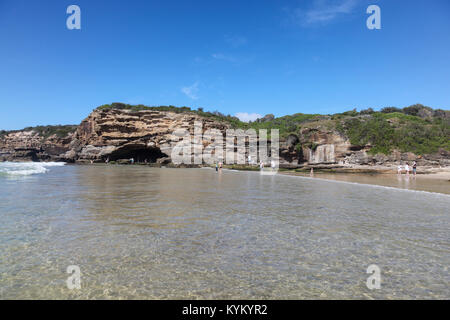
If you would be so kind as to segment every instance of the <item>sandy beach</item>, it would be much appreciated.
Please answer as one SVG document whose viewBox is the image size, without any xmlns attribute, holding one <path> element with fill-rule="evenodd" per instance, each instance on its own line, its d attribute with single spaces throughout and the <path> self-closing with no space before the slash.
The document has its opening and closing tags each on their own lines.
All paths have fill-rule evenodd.
<svg viewBox="0 0 450 320">
<path fill-rule="evenodd" d="M 387 168 L 379 168 L 379 171 L 374 170 L 373 173 L 358 173 L 356 170 L 364 170 L 363 166 L 362 168 L 355 169 L 355 173 L 343 172 L 333 172 L 333 173 L 317 171 L 311 176 L 310 173 L 290 171 L 281 171 L 280 174 L 289 175 L 315 177 L 313 178 L 350 182 L 354 183 L 378 185 L 383 186 L 404 189 L 450 194 L 450 168 L 426 168 L 418 171 L 418 174 L 415 176 L 411 174 L 407 175 L 404 173 L 400 175 Z"/>
</svg>

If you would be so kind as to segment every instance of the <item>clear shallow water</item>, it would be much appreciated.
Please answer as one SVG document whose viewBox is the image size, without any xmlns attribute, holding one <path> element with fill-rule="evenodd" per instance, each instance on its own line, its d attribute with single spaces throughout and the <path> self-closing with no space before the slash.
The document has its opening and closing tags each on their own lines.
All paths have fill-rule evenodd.
<svg viewBox="0 0 450 320">
<path fill-rule="evenodd" d="M 189 298 L 222 299 L 245 298 L 279 299 L 428 298 L 449 299 L 450 229 L 450 196 L 446 195 L 287 176 L 261 176 L 257 173 L 228 171 L 218 174 L 209 169 L 158 169 L 136 166 L 66 166 L 52 168 L 46 173 L 13 178 L 0 176 L 0 298 L 101 299 L 154 299 Z M 366 269 L 371 263 L 381 267 L 382 282 L 380 291 L 372 291 L 366 288 Z M 68 265 L 78 265 L 81 269 L 82 290 L 69 290 L 66 285 Z"/>
</svg>

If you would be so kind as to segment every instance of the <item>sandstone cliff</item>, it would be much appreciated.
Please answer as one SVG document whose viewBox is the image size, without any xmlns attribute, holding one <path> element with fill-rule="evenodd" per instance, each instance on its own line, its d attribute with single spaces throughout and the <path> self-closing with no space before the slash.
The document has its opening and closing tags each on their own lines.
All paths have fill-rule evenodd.
<svg viewBox="0 0 450 320">
<path fill-rule="evenodd" d="M 373 146 L 371 144 L 357 145 L 352 144 L 348 138 L 335 130 L 319 126 L 317 129 L 306 128 L 299 131 L 299 142 L 298 146 L 301 146 L 299 163 L 311 165 L 349 166 L 354 165 L 392 165 L 409 162 L 417 161 L 418 165 L 423 166 L 433 166 L 438 167 L 450 165 L 450 152 L 442 149 L 435 153 L 431 154 L 417 155 L 411 152 L 403 152 L 394 149 L 390 154 L 373 154 L 370 152 Z"/>
<path fill-rule="evenodd" d="M 137 161 L 160 162 L 169 162 L 172 149 L 179 140 L 178 136 L 174 135 L 174 131 L 178 129 L 185 129 L 193 136 L 194 121 L 201 121 L 204 130 L 217 129 L 223 132 L 231 126 L 227 123 L 220 122 L 190 113 L 178 113 L 166 111 L 143 110 L 135 111 L 131 110 L 109 109 L 103 110 L 97 109 L 88 116 L 79 126 L 70 145 L 71 149 L 62 156 L 71 161 L 87 159 L 96 161 L 128 159 L 133 158 Z"/>
<path fill-rule="evenodd" d="M 76 126 L 49 126 L 44 127 L 30 128 L 18 131 L 4 132 L 0 134 L 0 161 L 64 161 L 65 159 L 59 156 L 70 149 L 70 145 L 73 139 Z"/>
<path fill-rule="evenodd" d="M 194 122 L 202 122 L 203 132 L 209 129 L 217 129 L 225 135 L 225 131 L 236 125 L 229 118 L 206 116 L 190 110 L 179 112 L 146 108 L 108 108 L 97 108 L 78 126 L 66 126 L 29 128 L 21 131 L 0 132 L 0 161 L 56 161 L 79 162 L 87 161 L 102 162 L 106 160 L 117 161 L 133 158 L 138 162 L 147 162 L 170 163 L 172 150 L 181 137 L 173 133 L 178 129 L 186 129 L 192 136 L 194 132 Z M 438 152 L 419 156 L 410 152 L 401 152 L 395 149 L 387 155 L 381 154 L 371 154 L 372 145 L 368 143 L 352 144 L 350 138 L 336 127 L 330 116 L 321 116 L 315 119 L 303 122 L 287 135 L 281 135 L 280 144 L 280 166 L 294 168 L 307 165 L 314 166 L 381 165 L 417 160 L 420 165 L 443 166 L 450 165 L 450 153 L 441 147 Z M 210 141 L 204 140 L 196 142 L 206 147 Z M 261 121 L 277 121 L 272 119 Z"/>
</svg>

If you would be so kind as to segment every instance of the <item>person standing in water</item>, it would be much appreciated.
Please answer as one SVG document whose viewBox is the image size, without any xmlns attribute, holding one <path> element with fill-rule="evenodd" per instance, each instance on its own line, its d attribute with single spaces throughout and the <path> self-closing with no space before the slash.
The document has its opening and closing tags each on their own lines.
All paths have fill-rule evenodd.
<svg viewBox="0 0 450 320">
<path fill-rule="evenodd" d="M 215 167 L 217 173 L 218 171 L 219 166 L 217 162 L 216 163 L 216 166 Z"/>
<path fill-rule="evenodd" d="M 410 170 L 408 162 L 407 162 L 405 166 L 406 174 L 407 175 L 409 175 L 409 172 Z"/>
<path fill-rule="evenodd" d="M 413 163 L 412 169 L 413 167 L 413 175 L 416 176 L 416 174 L 417 164 L 415 160 Z"/>
</svg>

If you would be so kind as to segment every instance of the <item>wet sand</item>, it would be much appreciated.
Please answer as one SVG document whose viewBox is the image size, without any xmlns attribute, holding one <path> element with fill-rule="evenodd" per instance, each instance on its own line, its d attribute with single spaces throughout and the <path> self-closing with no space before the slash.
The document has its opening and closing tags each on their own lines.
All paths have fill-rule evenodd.
<svg viewBox="0 0 450 320">
<path fill-rule="evenodd" d="M 416 190 L 446 194 L 450 194 L 450 171 L 442 171 L 440 172 L 425 174 L 418 174 L 415 176 L 411 174 L 408 175 L 404 174 L 401 175 L 393 173 L 376 173 L 372 174 L 354 173 L 331 173 L 315 172 L 312 177 L 322 179 L 342 181 L 355 183 L 375 185 L 390 187 L 403 189 Z M 279 174 L 310 177 L 312 176 L 310 174 L 297 172 L 290 172 L 286 171 Z"/>
</svg>

